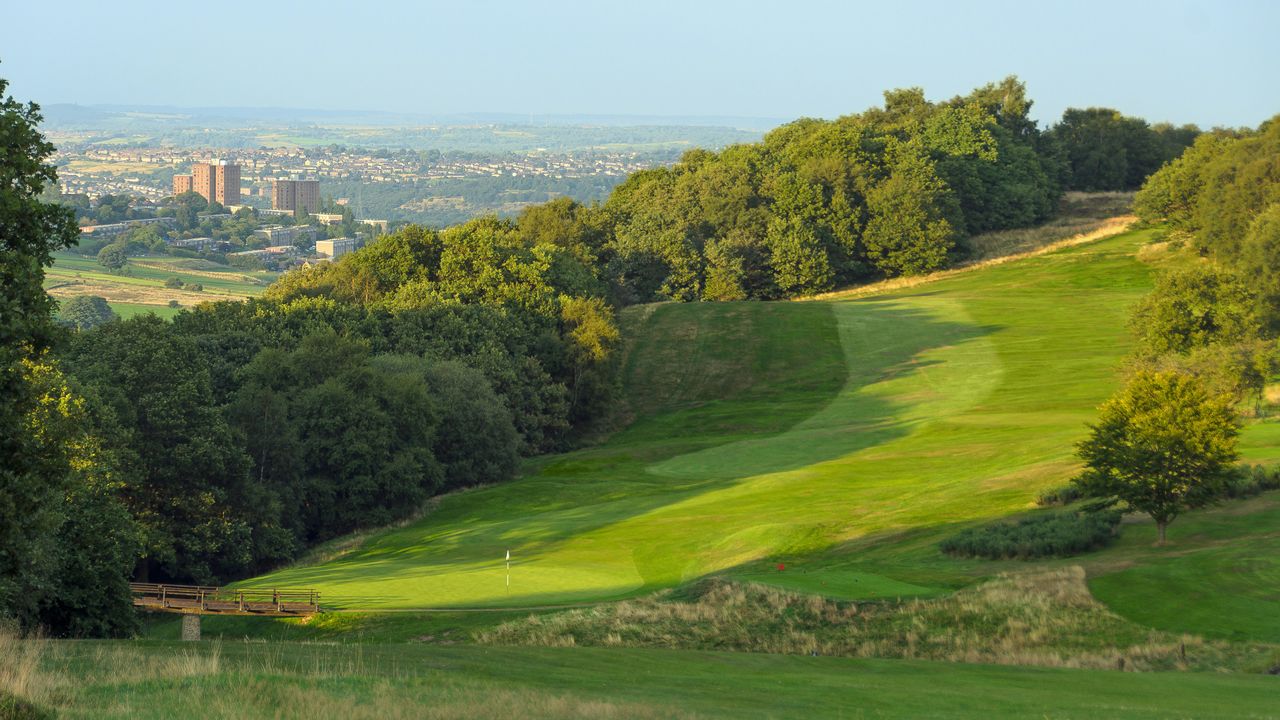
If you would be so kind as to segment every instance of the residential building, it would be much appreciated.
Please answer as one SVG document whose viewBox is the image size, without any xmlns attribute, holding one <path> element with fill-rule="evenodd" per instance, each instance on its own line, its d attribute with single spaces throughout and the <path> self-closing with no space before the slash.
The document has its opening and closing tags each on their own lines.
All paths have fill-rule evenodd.
<svg viewBox="0 0 1280 720">
<path fill-rule="evenodd" d="M 203 251 L 207 249 L 213 248 L 219 243 L 214 238 L 208 237 L 195 237 L 197 238 L 178 239 L 172 240 L 169 244 L 174 247 Z"/>
<path fill-rule="evenodd" d="M 174 217 L 164 216 L 166 217 L 149 218 L 126 221 L 124 222 L 80 227 L 80 233 L 87 235 L 93 235 L 99 237 L 107 237 L 125 233 L 135 226 L 156 225 L 172 225 L 177 221 Z"/>
<path fill-rule="evenodd" d="M 354 251 L 360 247 L 360 240 L 356 238 L 336 238 L 338 239 L 321 240 L 316 242 L 316 252 L 330 259 L 336 259 L 344 255 Z"/>
<path fill-rule="evenodd" d="M 229 205 L 240 204 L 242 196 L 241 189 L 241 167 L 237 164 L 230 164 L 222 160 L 217 167 L 217 189 L 216 200 L 223 205 Z"/>
<path fill-rule="evenodd" d="M 241 174 L 239 165 L 222 160 L 215 163 L 195 163 L 192 167 L 192 189 L 210 202 L 217 202 L 223 205 L 238 205 L 241 201 L 241 189 L 240 184 Z M 179 181 L 175 176 L 174 185 L 176 191 Z"/>
<path fill-rule="evenodd" d="M 316 228 L 309 226 L 282 226 L 276 225 L 258 229 L 254 233 L 255 237 L 264 240 L 271 245 L 296 244 L 300 242 L 313 240 L 318 234 Z"/>
<path fill-rule="evenodd" d="M 173 195 L 176 196 L 193 191 L 193 175 L 188 174 L 186 175 L 175 175 L 173 178 Z"/>
<path fill-rule="evenodd" d="M 323 224 L 330 225 L 336 225 L 342 223 L 344 216 L 340 213 L 313 213 L 312 216 Z"/>
<path fill-rule="evenodd" d="M 319 207 L 319 180 L 296 180 L 278 179 L 272 181 L 272 209 L 296 211 L 302 209 L 309 213 L 315 213 Z"/>
<path fill-rule="evenodd" d="M 193 185 L 194 192 L 198 193 L 208 201 L 212 203 L 216 190 L 216 175 L 215 166 L 207 163 L 196 163 L 192 165 Z"/>
</svg>

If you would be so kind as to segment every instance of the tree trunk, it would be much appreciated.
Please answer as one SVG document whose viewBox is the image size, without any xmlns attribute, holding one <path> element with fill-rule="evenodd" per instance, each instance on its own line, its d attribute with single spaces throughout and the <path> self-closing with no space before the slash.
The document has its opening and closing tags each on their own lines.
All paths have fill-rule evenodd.
<svg viewBox="0 0 1280 720">
<path fill-rule="evenodd" d="M 1157 545 L 1162 546 L 1166 544 L 1166 533 L 1168 525 L 1168 521 L 1157 521 L 1158 535 L 1158 540 Z"/>
</svg>

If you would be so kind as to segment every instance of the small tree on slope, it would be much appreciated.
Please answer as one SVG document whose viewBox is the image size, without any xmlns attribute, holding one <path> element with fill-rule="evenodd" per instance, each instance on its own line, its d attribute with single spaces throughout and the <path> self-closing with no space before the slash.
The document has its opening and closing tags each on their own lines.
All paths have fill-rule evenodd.
<svg viewBox="0 0 1280 720">
<path fill-rule="evenodd" d="M 1178 373 L 1142 371 L 1100 409 L 1100 419 L 1077 449 L 1087 468 L 1075 481 L 1087 495 L 1118 498 L 1133 509 L 1150 515 L 1157 524 L 1160 545 L 1165 544 L 1167 527 L 1182 511 L 1203 505 L 1220 496 L 1229 481 L 1232 463 L 1237 459 L 1236 445 L 1239 426 L 1229 399 L 1211 396 L 1200 379 Z"/>
</svg>

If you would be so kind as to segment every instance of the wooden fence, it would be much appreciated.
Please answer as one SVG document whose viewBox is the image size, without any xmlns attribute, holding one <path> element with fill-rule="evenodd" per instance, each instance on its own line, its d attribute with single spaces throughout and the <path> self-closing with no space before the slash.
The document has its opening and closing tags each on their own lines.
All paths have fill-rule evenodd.
<svg viewBox="0 0 1280 720">
<path fill-rule="evenodd" d="M 304 616 L 319 613 L 319 592 L 307 589 L 232 589 L 204 586 L 189 586 L 142 583 L 131 583 L 130 587 L 135 607 L 151 610 L 190 614 L 257 615 L 262 616 Z"/>
</svg>

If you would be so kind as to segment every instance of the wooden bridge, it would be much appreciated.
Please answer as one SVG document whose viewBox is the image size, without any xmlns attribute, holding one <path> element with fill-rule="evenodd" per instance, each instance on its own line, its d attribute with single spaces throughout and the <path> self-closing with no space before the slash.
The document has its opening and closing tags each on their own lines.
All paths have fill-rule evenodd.
<svg viewBox="0 0 1280 720">
<path fill-rule="evenodd" d="M 236 615 L 290 617 L 309 616 L 319 612 L 319 594 L 316 590 L 248 589 L 228 589 L 217 587 L 130 583 L 134 606 L 141 609 L 195 615 Z"/>
</svg>

